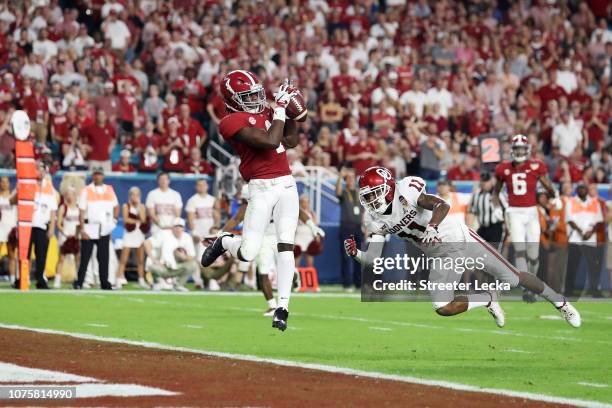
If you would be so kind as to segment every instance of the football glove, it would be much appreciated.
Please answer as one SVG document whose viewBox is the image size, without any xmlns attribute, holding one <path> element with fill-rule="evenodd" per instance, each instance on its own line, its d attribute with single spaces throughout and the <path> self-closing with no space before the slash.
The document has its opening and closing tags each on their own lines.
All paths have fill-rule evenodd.
<svg viewBox="0 0 612 408">
<path fill-rule="evenodd" d="M 347 255 L 351 257 L 356 257 L 358 252 L 357 245 L 357 244 L 353 235 L 352 234 L 349 238 L 344 240 L 344 248 Z"/>
<path fill-rule="evenodd" d="M 286 80 L 279 86 L 278 91 L 274 95 L 276 105 L 281 108 L 286 108 L 295 91 L 292 87 L 288 79 L 284 79 Z"/>
<path fill-rule="evenodd" d="M 422 240 L 423 243 L 427 245 L 433 244 L 437 243 L 441 241 L 438 235 L 438 226 L 434 224 L 428 224 L 428 225 L 425 230 Z"/>
</svg>

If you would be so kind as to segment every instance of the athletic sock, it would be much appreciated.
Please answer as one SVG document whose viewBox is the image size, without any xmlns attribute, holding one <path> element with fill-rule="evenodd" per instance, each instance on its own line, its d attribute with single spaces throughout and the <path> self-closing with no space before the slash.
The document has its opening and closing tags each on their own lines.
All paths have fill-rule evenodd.
<svg viewBox="0 0 612 408">
<path fill-rule="evenodd" d="M 250 262 L 246 261 L 240 261 L 238 264 L 238 270 L 243 273 L 245 274 L 248 273 L 250 265 Z"/>
<path fill-rule="evenodd" d="M 14 275 L 10 275 L 9 277 L 9 281 L 11 284 L 15 282 L 15 277 Z"/>
<path fill-rule="evenodd" d="M 516 256 L 515 260 L 516 266 L 516 268 L 520 271 L 525 271 L 530 273 L 533 274 L 529 268 L 527 264 L 527 258 L 524 256 Z"/>
<path fill-rule="evenodd" d="M 140 277 L 138 280 L 139 284 L 144 285 L 146 285 L 146 279 L 145 281 L 144 277 Z"/>
<path fill-rule="evenodd" d="M 268 307 L 272 309 L 276 309 L 277 307 L 277 303 L 275 298 L 274 298 L 267 300 Z"/>
<path fill-rule="evenodd" d="M 288 306 L 292 288 L 295 265 L 294 255 L 293 251 L 282 251 L 278 253 L 277 260 L 277 279 L 278 301 L 278 306 L 283 308 L 288 309 Z"/>
<path fill-rule="evenodd" d="M 240 247 L 242 239 L 241 237 L 233 236 L 235 237 L 228 236 L 226 236 L 222 238 L 222 244 L 223 248 L 229 251 L 231 255 L 235 258 L 238 258 L 238 251 Z"/>
<path fill-rule="evenodd" d="M 480 293 L 467 295 L 468 300 L 468 304 L 467 311 L 478 307 L 488 307 L 492 300 L 491 294 L 484 292 L 486 293 Z"/>
<path fill-rule="evenodd" d="M 543 291 L 539 295 L 546 299 L 556 307 L 558 308 L 562 306 L 565 302 L 565 300 L 564 296 L 556 292 L 545 283 L 543 283 L 544 287 Z"/>
<path fill-rule="evenodd" d="M 539 258 L 532 259 L 528 258 L 528 263 L 527 268 L 528 266 L 528 272 L 533 275 L 536 275 L 537 277 L 539 266 Z"/>
</svg>

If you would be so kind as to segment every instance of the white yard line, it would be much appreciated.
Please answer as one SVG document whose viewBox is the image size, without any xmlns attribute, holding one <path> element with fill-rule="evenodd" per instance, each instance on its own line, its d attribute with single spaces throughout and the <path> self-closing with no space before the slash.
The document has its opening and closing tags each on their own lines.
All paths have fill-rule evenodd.
<svg viewBox="0 0 612 408">
<path fill-rule="evenodd" d="M 281 366 L 302 368 L 334 373 L 378 379 L 399 381 L 421 385 L 441 387 L 461 391 L 493 394 L 553 403 L 597 408 L 601 407 L 612 408 L 612 405 L 596 401 L 558 397 L 541 394 L 493 388 L 484 388 L 465 384 L 455 383 L 447 381 L 429 380 L 415 377 L 389 374 L 352 369 L 328 365 L 307 363 L 239 354 L 209 351 L 166 345 L 158 343 L 128 340 L 120 338 L 105 337 L 81 333 L 74 333 L 56 330 L 4 324 L 0 324 L 0 328 L 19 330 L 26 330 L 40 333 L 64 335 L 75 338 L 113 343 L 126 344 L 141 347 L 191 353 L 238 360 L 273 364 Z"/>
<path fill-rule="evenodd" d="M 203 326 L 199 325 L 195 325 L 185 324 L 187 325 L 183 325 L 180 327 L 191 329 L 203 329 Z"/>
<path fill-rule="evenodd" d="M 392 331 L 393 329 L 386 327 L 380 327 L 372 326 L 367 328 L 370 330 L 383 331 Z"/>
<path fill-rule="evenodd" d="M 584 382 L 578 382 L 577 384 L 590 387 L 599 388 L 607 388 L 611 386 L 607 384 L 596 383 Z"/>
<path fill-rule="evenodd" d="M 110 326 L 106 324 L 94 323 L 86 323 L 86 326 L 94 327 L 103 328 L 109 327 Z"/>
<path fill-rule="evenodd" d="M 519 349 L 508 349 L 505 351 L 509 352 L 516 353 L 533 354 L 533 352 L 529 351 L 527 351 Z"/>
</svg>

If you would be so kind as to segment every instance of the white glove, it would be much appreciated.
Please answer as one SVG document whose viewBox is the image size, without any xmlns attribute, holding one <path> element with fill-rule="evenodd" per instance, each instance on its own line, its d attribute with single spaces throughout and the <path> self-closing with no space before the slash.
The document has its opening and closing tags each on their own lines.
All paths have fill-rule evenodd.
<svg viewBox="0 0 612 408">
<path fill-rule="evenodd" d="M 319 226 L 315 225 L 311 218 L 306 222 L 306 226 L 308 226 L 310 230 L 315 237 L 316 238 L 324 238 L 325 236 L 325 231 L 321 228 Z"/>
<path fill-rule="evenodd" d="M 437 243 L 441 241 L 438 235 L 438 226 L 434 224 L 428 224 L 428 225 L 425 230 L 424 235 L 422 239 L 422 242 L 427 245 L 433 244 Z"/>
<path fill-rule="evenodd" d="M 555 192 L 555 196 L 552 200 L 552 204 L 555 210 L 559 211 L 560 210 L 563 208 L 563 204 L 558 194 L 558 192 Z"/>
<path fill-rule="evenodd" d="M 279 86 L 278 91 L 274 95 L 276 105 L 280 108 L 286 108 L 291 98 L 295 92 L 287 78 L 282 85 Z"/>
</svg>

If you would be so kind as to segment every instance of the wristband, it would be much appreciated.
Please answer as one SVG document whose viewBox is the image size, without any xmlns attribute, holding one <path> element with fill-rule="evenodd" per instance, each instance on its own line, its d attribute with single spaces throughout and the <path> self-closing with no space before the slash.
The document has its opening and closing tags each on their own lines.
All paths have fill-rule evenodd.
<svg viewBox="0 0 612 408">
<path fill-rule="evenodd" d="M 274 108 L 273 116 L 273 120 L 279 120 L 283 122 L 287 121 L 286 120 L 286 112 L 284 107 L 278 107 Z"/>
</svg>

